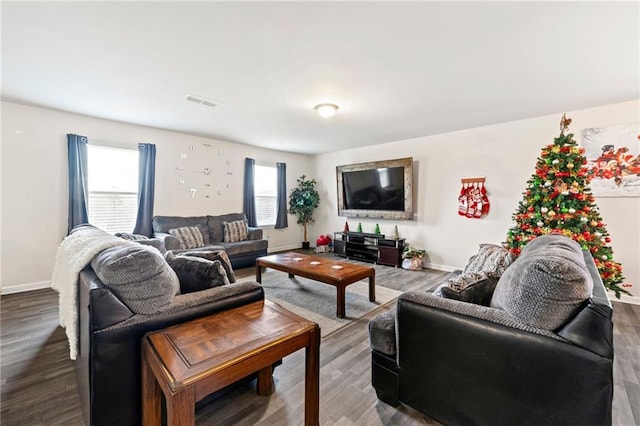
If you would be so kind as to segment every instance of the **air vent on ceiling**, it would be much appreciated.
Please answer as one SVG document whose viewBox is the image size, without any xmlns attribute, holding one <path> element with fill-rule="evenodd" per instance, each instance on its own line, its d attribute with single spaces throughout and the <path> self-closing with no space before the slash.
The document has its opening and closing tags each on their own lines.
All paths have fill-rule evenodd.
<svg viewBox="0 0 640 426">
<path fill-rule="evenodd" d="M 191 94 L 187 94 L 184 98 L 188 101 L 200 104 L 210 107 L 215 107 L 219 105 L 219 103 L 212 100 L 208 99 L 195 95 Z"/>
</svg>

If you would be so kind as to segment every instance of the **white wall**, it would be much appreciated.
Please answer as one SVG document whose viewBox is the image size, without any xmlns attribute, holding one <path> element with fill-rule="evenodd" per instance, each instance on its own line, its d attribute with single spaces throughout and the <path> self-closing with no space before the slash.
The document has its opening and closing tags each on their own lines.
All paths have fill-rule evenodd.
<svg viewBox="0 0 640 426">
<path fill-rule="evenodd" d="M 562 112 L 553 115 L 424 137 L 320 155 L 316 157 L 316 174 L 320 187 L 322 208 L 312 229 L 313 240 L 319 234 L 342 230 L 346 219 L 353 231 L 361 221 L 364 232 L 372 232 L 378 222 L 382 233 L 392 234 L 394 224 L 398 226 L 400 236 L 406 238 L 411 245 L 428 250 L 428 262 L 432 267 L 448 270 L 465 267 L 469 257 L 476 253 L 480 243 L 502 243 L 512 222 L 511 217 L 522 197 L 526 182 L 534 172 L 536 160 L 544 146 L 550 144 L 559 133 L 559 124 Z M 337 217 L 336 166 L 362 162 L 392 159 L 410 156 L 414 158 L 414 205 L 416 216 L 415 221 L 372 220 Z M 640 198 L 601 198 L 596 201 L 611 237 L 615 260 L 622 263 L 626 281 L 633 284 L 632 293 L 640 296 Z M 567 116 L 573 119 L 570 130 L 580 144 L 582 129 L 635 121 L 640 119 L 640 101 L 634 101 L 578 111 L 567 111 Z M 488 216 L 481 219 L 469 219 L 458 216 L 457 203 L 462 177 L 485 176 L 492 209 Z"/>
<path fill-rule="evenodd" d="M 242 211 L 242 190 L 245 157 L 252 157 L 259 163 L 286 162 L 288 191 L 295 186 L 297 178 L 313 169 L 313 157 L 276 151 L 133 125 L 40 108 L 2 102 L 2 127 L 1 182 L 2 208 L 1 213 L 2 293 L 6 293 L 49 286 L 56 249 L 66 234 L 68 201 L 66 133 L 75 133 L 87 136 L 91 141 L 135 148 L 139 142 L 155 143 L 157 148 L 155 202 L 154 215 L 195 215 L 218 214 Z M 289 216 L 289 228 L 282 230 L 265 228 L 270 251 L 299 247 L 302 240 L 302 228 L 296 224 L 296 216 Z M 201 170 L 211 163 L 213 171 L 209 177 L 190 170 Z M 193 187 L 197 188 L 196 196 L 192 198 L 189 190 Z M 179 159 L 181 153 L 189 154 L 186 160 Z M 178 171 L 175 167 L 185 167 L 185 172 Z M 184 185 L 177 183 L 182 177 L 185 181 Z"/>
<path fill-rule="evenodd" d="M 511 224 L 511 216 L 522 197 L 526 181 L 534 171 L 536 160 L 543 146 L 552 142 L 559 132 L 560 112 L 554 115 L 343 151 L 311 157 L 269 150 L 38 108 L 2 102 L 1 200 L 1 272 L 3 293 L 48 286 L 57 246 L 66 234 L 67 218 L 66 132 L 87 135 L 92 140 L 135 147 L 139 141 L 157 144 L 156 214 L 195 215 L 242 211 L 243 159 L 248 156 L 262 162 L 287 162 L 287 186 L 290 191 L 301 174 L 318 179 L 321 199 L 309 236 L 311 242 L 321 234 L 342 230 L 346 219 L 337 215 L 337 201 L 335 167 L 341 165 L 413 156 L 416 221 L 361 220 L 364 230 L 372 233 L 377 222 L 383 233 L 391 234 L 394 225 L 398 225 L 399 233 L 413 245 L 427 249 L 430 266 L 443 269 L 462 268 L 483 242 L 502 243 Z M 633 283 L 632 293 L 640 296 L 640 198 L 601 198 L 596 200 L 611 235 L 616 260 L 622 263 L 627 282 Z M 579 142 L 582 129 L 639 120 L 640 102 L 628 102 L 566 113 L 574 120 L 571 129 Z M 490 216 L 479 220 L 462 218 L 456 212 L 461 177 L 486 176 L 491 204 Z M 204 175 L 193 174 L 193 181 L 177 184 L 181 174 L 175 168 L 183 164 L 180 153 L 189 153 L 195 171 L 210 164 L 188 150 L 193 144 L 198 152 L 213 150 L 214 167 L 211 198 L 205 200 L 203 185 L 195 198 L 190 197 L 189 188 L 205 183 Z M 270 250 L 297 247 L 302 239 L 302 228 L 295 223 L 295 217 L 290 216 L 288 230 L 264 229 L 270 238 Z M 358 220 L 348 219 L 351 229 L 355 230 Z M 203 148 L 202 143 L 212 144 L 212 148 Z"/>
</svg>

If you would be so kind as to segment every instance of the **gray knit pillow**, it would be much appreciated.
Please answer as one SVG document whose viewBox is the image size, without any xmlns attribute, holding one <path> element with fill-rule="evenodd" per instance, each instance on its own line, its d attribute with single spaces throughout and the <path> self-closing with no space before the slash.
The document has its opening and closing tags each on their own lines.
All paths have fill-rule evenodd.
<svg viewBox="0 0 640 426">
<path fill-rule="evenodd" d="M 232 267 L 231 262 L 227 254 L 224 250 L 201 250 L 197 251 L 190 251 L 179 253 L 179 256 L 190 256 L 203 258 L 212 261 L 220 261 L 225 270 L 228 279 L 230 283 L 235 283 L 236 279 L 235 274 Z"/>
<path fill-rule="evenodd" d="M 170 234 L 176 236 L 181 242 L 181 249 L 191 249 L 200 247 L 204 246 L 204 241 L 202 233 L 198 226 L 194 226 L 192 227 L 183 227 L 171 229 L 169 231 Z"/>
<path fill-rule="evenodd" d="M 137 314 L 152 314 L 163 311 L 171 304 L 174 296 L 179 290 L 179 279 L 157 250 L 148 246 L 136 244 L 132 245 L 117 246 L 107 249 L 96 255 L 90 264 L 100 280 L 107 287 L 130 309 Z"/>
<path fill-rule="evenodd" d="M 180 289 L 182 294 L 190 293 L 228 284 L 230 284 L 224 268 L 219 260 L 211 261 L 200 257 L 182 256 L 175 256 L 169 251 L 165 256 L 167 262 L 177 275 L 180 283 Z"/>
<path fill-rule="evenodd" d="M 503 273 L 495 289 L 491 302 L 491 306 L 505 311 L 517 321 L 538 328 L 552 331 L 565 324 L 591 295 L 593 287 L 593 281 L 588 271 L 579 245 L 567 237 L 559 235 L 546 235 L 537 237 L 529 248 L 525 247 L 518 259 Z"/>
</svg>

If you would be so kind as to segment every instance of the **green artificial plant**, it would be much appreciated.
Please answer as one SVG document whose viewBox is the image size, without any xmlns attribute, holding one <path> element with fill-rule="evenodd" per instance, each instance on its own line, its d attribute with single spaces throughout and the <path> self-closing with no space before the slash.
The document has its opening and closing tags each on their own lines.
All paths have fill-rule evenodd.
<svg viewBox="0 0 640 426">
<path fill-rule="evenodd" d="M 319 194 L 316 188 L 317 183 L 315 179 L 308 180 L 304 174 L 301 177 L 297 179 L 297 187 L 293 189 L 289 197 L 289 213 L 298 216 L 297 223 L 303 225 L 304 231 L 304 244 L 308 246 L 307 224 L 314 222 L 313 213 L 319 204 Z"/>
</svg>

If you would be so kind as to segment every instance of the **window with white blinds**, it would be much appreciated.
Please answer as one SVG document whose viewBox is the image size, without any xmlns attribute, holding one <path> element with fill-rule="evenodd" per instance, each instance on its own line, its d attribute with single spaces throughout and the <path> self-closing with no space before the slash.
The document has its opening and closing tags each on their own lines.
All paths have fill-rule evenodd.
<svg viewBox="0 0 640 426">
<path fill-rule="evenodd" d="M 254 185 L 255 201 L 257 225 L 260 227 L 265 226 L 274 226 L 276 222 L 277 212 L 277 170 L 275 166 L 255 165 L 254 172 Z"/>
<path fill-rule="evenodd" d="M 138 171 L 138 150 L 99 146 L 88 144 L 88 187 L 89 197 L 88 204 L 89 222 L 93 225 L 110 233 L 123 232 L 132 232 L 135 226 L 137 211 Z"/>
</svg>

